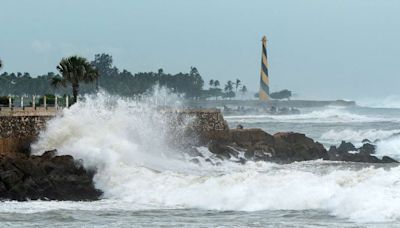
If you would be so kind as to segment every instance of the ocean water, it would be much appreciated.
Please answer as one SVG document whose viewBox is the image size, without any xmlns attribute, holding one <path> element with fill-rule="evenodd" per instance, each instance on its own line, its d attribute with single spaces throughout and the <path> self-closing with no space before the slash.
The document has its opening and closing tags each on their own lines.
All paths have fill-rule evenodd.
<svg viewBox="0 0 400 228">
<path fill-rule="evenodd" d="M 104 192 L 103 199 L 95 202 L 77 202 L 37 201 L 19 202 L 9 201 L 0 203 L 0 226 L 15 227 L 215 227 L 400 227 L 400 167 L 392 164 L 375 165 L 343 162 L 311 161 L 282 165 L 264 162 L 248 162 L 244 166 L 234 161 L 219 161 L 205 148 L 198 148 L 202 155 L 199 164 L 192 163 L 186 153 L 171 146 L 168 118 L 153 107 L 161 101 L 165 104 L 179 106 L 179 98 L 165 94 L 162 99 L 151 96 L 139 102 L 116 98 L 103 93 L 93 97 L 88 97 L 49 122 L 46 131 L 42 132 L 38 142 L 31 147 L 37 155 L 48 149 L 58 148 L 59 154 L 69 154 L 82 161 L 86 167 L 96 169 L 95 185 Z M 357 145 L 365 138 L 378 142 L 378 156 L 389 155 L 400 160 L 400 126 L 400 109 L 360 107 L 345 108 L 341 107 L 327 107 L 318 109 L 304 109 L 300 115 L 280 116 L 258 115 L 236 116 L 225 116 L 231 127 L 241 124 L 245 127 L 259 127 L 270 133 L 281 131 L 302 132 L 327 146 L 339 144 L 341 140 L 351 141 Z M 184 129 L 185 124 L 176 127 L 178 134 L 172 137 L 179 137 L 180 129 Z M 220 164 L 212 166 L 207 159 Z M 185 123 L 191 123 L 189 118 Z"/>
</svg>

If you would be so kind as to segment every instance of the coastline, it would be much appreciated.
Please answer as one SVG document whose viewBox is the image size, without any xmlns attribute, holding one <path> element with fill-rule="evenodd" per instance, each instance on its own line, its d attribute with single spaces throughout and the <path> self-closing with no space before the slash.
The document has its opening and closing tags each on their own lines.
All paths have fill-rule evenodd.
<svg viewBox="0 0 400 228">
<path fill-rule="evenodd" d="M 183 109 L 173 111 L 169 110 L 164 112 L 170 119 L 171 128 L 168 134 L 171 140 L 176 142 L 177 138 L 182 139 L 177 143 L 169 146 L 185 153 L 191 158 L 187 161 L 199 165 L 199 159 L 202 155 L 197 148 L 206 146 L 210 153 L 215 155 L 216 161 L 206 161 L 213 165 L 217 165 L 224 161 L 230 161 L 243 164 L 250 161 L 255 162 L 261 161 L 282 164 L 305 161 L 320 160 L 371 163 L 398 163 L 395 159 L 385 156 L 381 159 L 374 156 L 376 146 L 369 142 L 365 142 L 362 147 L 357 148 L 353 145 L 344 141 L 337 147 L 332 147 L 328 150 L 321 144 L 308 137 L 304 134 L 292 132 L 281 132 L 271 135 L 259 128 L 237 129 L 230 129 L 221 112 L 216 109 Z M 69 155 L 58 156 L 56 150 L 45 153 L 41 156 L 30 155 L 28 151 L 14 151 L 3 154 L 0 158 L 0 184 L 2 188 L 0 192 L 0 199 L 9 199 L 24 200 L 33 199 L 56 200 L 96 200 L 101 198 L 100 190 L 94 188 L 93 180 L 96 170 L 85 170 L 80 161 Z M 55 116 L 40 116 L 41 120 L 37 122 L 28 122 L 34 125 L 26 128 L 26 120 L 30 118 L 40 118 L 36 115 L 26 116 L 17 115 L 11 131 L 9 135 L 2 136 L 2 140 L 28 137 L 29 141 L 23 143 L 28 144 L 35 141 L 39 131 L 43 130 L 46 126 L 45 122 Z M 176 133 L 174 127 L 186 123 L 185 119 L 193 119 L 183 132 Z M 40 186 L 43 181 L 53 184 L 48 185 L 50 190 L 36 191 L 34 186 Z M 64 192 L 62 185 L 74 181 L 73 187 L 69 188 L 69 193 Z M 6 120 L 0 122 L 7 125 L 9 116 L 0 116 Z M 86 189 L 84 194 L 79 194 L 80 189 Z M 20 123 L 22 130 L 17 130 Z"/>
<path fill-rule="evenodd" d="M 189 100 L 184 102 L 185 105 L 190 108 L 197 107 L 207 108 L 211 108 L 229 106 L 236 106 L 257 107 L 270 106 L 281 107 L 306 108 L 318 107 L 335 106 L 339 106 L 348 107 L 357 105 L 355 101 L 335 100 L 271 100 L 267 101 L 253 100 Z"/>
</svg>

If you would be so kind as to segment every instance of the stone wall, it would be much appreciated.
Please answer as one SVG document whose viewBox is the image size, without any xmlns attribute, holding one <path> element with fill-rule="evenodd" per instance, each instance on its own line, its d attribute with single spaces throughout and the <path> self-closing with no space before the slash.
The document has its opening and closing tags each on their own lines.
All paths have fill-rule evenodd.
<svg viewBox="0 0 400 228">
<path fill-rule="evenodd" d="M 179 114 L 177 118 L 190 119 L 190 123 L 186 133 L 188 133 L 190 137 L 196 137 L 200 142 L 207 142 L 211 140 L 225 140 L 227 136 L 227 132 L 230 130 L 227 123 L 224 119 L 222 114 L 220 110 L 216 109 L 185 109 L 183 110 L 179 110 L 173 111 Z M 180 122 L 179 120 L 175 122 Z"/>
<path fill-rule="evenodd" d="M 39 133 L 45 126 L 47 121 L 57 114 L 57 110 L 13 110 L 8 112 L 0 111 L 0 154 L 22 152 L 28 152 L 30 148 L 30 144 L 35 141 Z M 186 136 L 198 139 L 201 142 L 207 142 L 210 140 L 224 140 L 228 134 L 229 128 L 220 111 L 216 109 L 184 109 L 180 110 L 164 110 L 167 115 L 171 115 L 171 130 L 173 131 L 184 119 L 190 121 L 189 127 L 185 131 Z M 170 136 L 179 137 L 179 133 Z"/>
<path fill-rule="evenodd" d="M 49 120 L 52 116 L 48 115 L 36 116 L 28 115 L 24 116 L 16 115 L 18 116 L 10 115 L 2 115 L 0 118 L 0 154 L 12 153 L 19 152 L 28 152 L 31 144 L 36 138 L 40 130 L 44 128 L 47 120 Z"/>
</svg>

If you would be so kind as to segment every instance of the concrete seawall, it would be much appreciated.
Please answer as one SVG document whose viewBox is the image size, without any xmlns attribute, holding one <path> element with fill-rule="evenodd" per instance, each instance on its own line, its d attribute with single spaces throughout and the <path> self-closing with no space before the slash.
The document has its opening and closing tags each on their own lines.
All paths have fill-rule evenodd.
<svg viewBox="0 0 400 228">
<path fill-rule="evenodd" d="M 55 116 L 61 109 L 50 108 L 22 109 L 3 109 L 0 112 L 0 154 L 23 152 L 28 152 L 30 148 L 30 144 L 36 140 L 39 133 L 42 130 L 46 127 L 46 122 Z M 197 135 L 201 141 L 207 141 L 213 139 L 223 139 L 229 129 L 228 126 L 219 109 L 183 109 L 181 110 L 162 110 L 168 115 L 172 115 L 171 126 L 178 125 L 182 119 L 190 118 L 194 118 L 191 122 L 191 124 L 188 129 L 189 132 Z"/>
<path fill-rule="evenodd" d="M 39 133 L 45 126 L 47 121 L 56 115 L 57 111 L 56 109 L 28 109 L 7 109 L 3 108 L 0 112 L 0 154 L 14 153 L 19 152 L 28 152 L 30 148 L 30 144 L 36 139 Z"/>
</svg>

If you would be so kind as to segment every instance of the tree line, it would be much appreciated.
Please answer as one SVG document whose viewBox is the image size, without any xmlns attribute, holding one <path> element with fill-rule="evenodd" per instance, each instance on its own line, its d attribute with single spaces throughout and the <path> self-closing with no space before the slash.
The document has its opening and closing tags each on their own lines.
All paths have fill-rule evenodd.
<svg viewBox="0 0 400 228">
<path fill-rule="evenodd" d="M 247 93 L 247 89 L 238 78 L 235 82 L 229 80 L 221 89 L 219 80 L 210 80 L 208 89 L 203 89 L 204 85 L 204 81 L 197 68 L 192 66 L 187 73 L 179 73 L 175 74 L 165 73 L 162 68 L 155 72 L 140 72 L 133 74 L 125 69 L 121 71 L 117 67 L 113 65 L 113 59 L 111 55 L 103 53 L 104 54 L 96 54 L 93 61 L 89 61 L 83 57 L 73 56 L 62 59 L 57 67 L 58 72 L 50 72 L 46 74 L 33 77 L 27 72 L 8 73 L 6 72 L 0 74 L 0 96 L 17 95 L 15 96 L 56 94 L 61 95 L 72 94 L 75 100 L 79 93 L 95 93 L 100 87 L 109 93 L 124 96 L 133 96 L 145 93 L 152 89 L 156 85 L 169 88 L 172 92 L 182 94 L 189 99 L 202 99 L 213 98 L 230 99 L 234 97 L 239 93 L 243 95 Z M 3 65 L 0 59 L 0 69 Z"/>
</svg>

